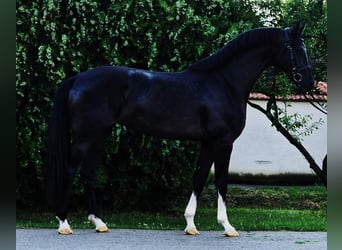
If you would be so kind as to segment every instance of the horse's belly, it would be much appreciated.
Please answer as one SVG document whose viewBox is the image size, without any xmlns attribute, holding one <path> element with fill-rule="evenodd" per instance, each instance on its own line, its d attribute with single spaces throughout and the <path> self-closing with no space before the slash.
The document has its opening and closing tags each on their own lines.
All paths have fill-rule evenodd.
<svg viewBox="0 0 342 250">
<path fill-rule="evenodd" d="M 180 116 L 178 119 L 172 119 L 166 114 L 162 117 L 154 117 L 150 115 L 137 115 L 131 118 L 124 121 L 118 121 L 122 124 L 130 128 L 146 134 L 163 138 L 178 139 L 202 139 L 204 132 L 200 126 L 200 122 L 193 118 L 185 118 Z"/>
</svg>

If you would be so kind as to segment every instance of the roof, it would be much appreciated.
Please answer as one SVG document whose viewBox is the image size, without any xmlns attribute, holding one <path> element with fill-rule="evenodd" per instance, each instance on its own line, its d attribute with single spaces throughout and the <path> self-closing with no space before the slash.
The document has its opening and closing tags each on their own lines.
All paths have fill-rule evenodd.
<svg viewBox="0 0 342 250">
<path fill-rule="evenodd" d="M 307 101 L 308 98 L 310 100 L 314 100 L 313 99 L 310 94 L 305 97 L 304 95 L 297 95 L 291 94 L 285 98 L 280 96 L 276 97 L 277 100 L 296 101 Z M 250 93 L 249 98 L 249 100 L 269 100 L 270 98 L 270 97 L 262 93 Z M 314 95 L 315 100 L 323 102 L 326 102 L 327 100 L 327 96 L 325 95 L 314 94 L 313 97 Z M 307 96 L 307 99 L 306 98 Z"/>
</svg>

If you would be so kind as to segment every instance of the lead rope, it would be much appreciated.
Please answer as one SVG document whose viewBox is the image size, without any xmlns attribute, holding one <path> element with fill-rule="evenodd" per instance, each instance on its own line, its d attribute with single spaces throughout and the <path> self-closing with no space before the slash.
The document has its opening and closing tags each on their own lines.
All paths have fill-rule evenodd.
<svg viewBox="0 0 342 250">
<path fill-rule="evenodd" d="M 327 115 L 327 111 L 324 109 L 323 105 L 319 103 L 319 102 L 312 93 L 311 91 L 310 93 L 308 93 L 311 97 L 312 98 L 308 98 L 307 94 L 304 94 L 305 99 L 314 107 L 321 112 Z"/>
</svg>

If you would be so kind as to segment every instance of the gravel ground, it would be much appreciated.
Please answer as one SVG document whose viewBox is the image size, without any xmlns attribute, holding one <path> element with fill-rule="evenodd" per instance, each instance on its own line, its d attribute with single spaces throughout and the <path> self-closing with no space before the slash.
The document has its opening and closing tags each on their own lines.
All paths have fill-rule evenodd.
<svg viewBox="0 0 342 250">
<path fill-rule="evenodd" d="M 80 250 L 97 249 L 104 250 L 108 249 L 129 250 L 166 250 L 170 249 L 181 250 L 189 250 L 194 249 L 198 250 L 205 249 L 211 250 L 236 249 L 255 249 L 272 250 L 283 249 L 294 250 L 298 249 L 305 250 L 323 250 L 327 249 L 327 232 L 301 232 L 283 231 L 273 232 L 267 231 L 239 232 L 241 237 L 233 238 L 227 238 L 223 236 L 223 232 L 215 231 L 202 231 L 200 235 L 196 236 L 187 236 L 181 231 L 174 231 L 112 229 L 109 233 L 100 234 L 88 229 L 84 230 L 76 229 L 73 235 L 62 236 L 57 234 L 56 229 L 16 229 L 16 250 L 53 250 L 64 249 Z"/>
</svg>

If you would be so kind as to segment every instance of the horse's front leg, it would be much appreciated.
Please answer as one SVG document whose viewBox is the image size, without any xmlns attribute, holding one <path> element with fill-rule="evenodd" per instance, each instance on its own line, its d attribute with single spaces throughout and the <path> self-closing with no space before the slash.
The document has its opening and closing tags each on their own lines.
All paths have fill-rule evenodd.
<svg viewBox="0 0 342 250">
<path fill-rule="evenodd" d="M 210 144 L 204 143 L 203 142 L 200 154 L 198 164 L 193 180 L 193 191 L 187 206 L 184 214 L 186 221 L 187 225 L 184 232 L 188 235 L 198 235 L 199 233 L 196 227 L 194 222 L 194 218 L 196 213 L 197 206 L 197 202 L 205 184 L 209 171 L 213 161 L 212 158 L 212 149 Z"/>
<path fill-rule="evenodd" d="M 228 179 L 228 172 L 230 157 L 232 150 L 232 144 L 228 141 L 222 141 L 215 145 L 214 154 L 215 154 L 214 158 L 215 166 L 215 184 L 218 191 L 217 210 L 217 217 L 218 223 L 224 227 L 224 235 L 228 237 L 236 237 L 240 235 L 235 229 L 229 222 L 226 209 L 226 199 Z"/>
</svg>

